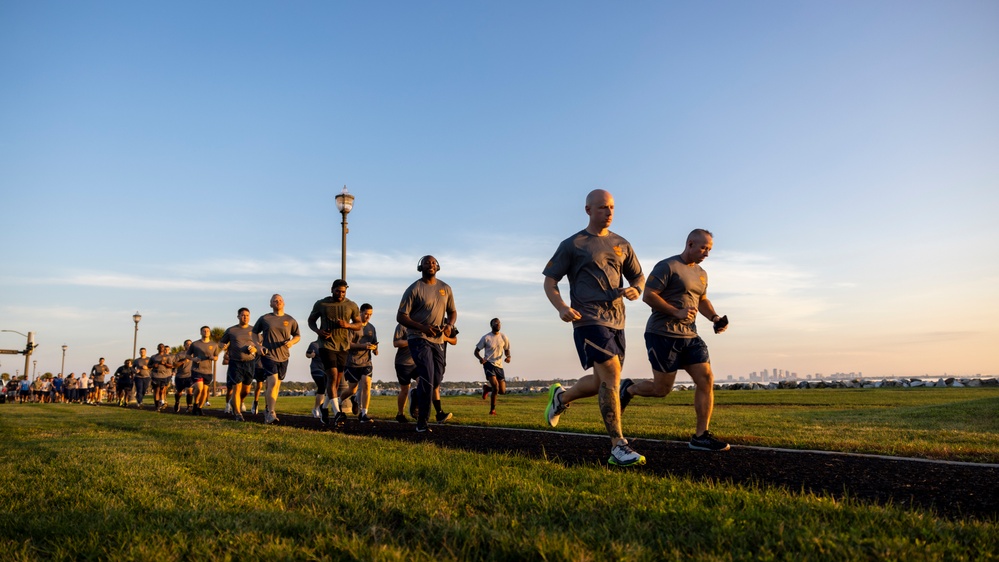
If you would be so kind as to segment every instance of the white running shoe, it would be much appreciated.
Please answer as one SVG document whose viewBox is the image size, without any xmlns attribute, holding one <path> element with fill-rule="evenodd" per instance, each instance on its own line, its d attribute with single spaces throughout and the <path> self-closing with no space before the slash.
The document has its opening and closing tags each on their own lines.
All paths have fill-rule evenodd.
<svg viewBox="0 0 999 562">
<path fill-rule="evenodd" d="M 317 406 L 312 410 L 312 414 L 315 419 L 321 419 L 321 416 L 322 417 L 320 408 Z"/>
<path fill-rule="evenodd" d="M 611 465 L 626 467 L 626 466 L 645 465 L 646 459 L 644 456 L 636 452 L 628 445 L 627 441 L 622 441 L 612 449 L 610 457 L 607 462 Z"/>
</svg>

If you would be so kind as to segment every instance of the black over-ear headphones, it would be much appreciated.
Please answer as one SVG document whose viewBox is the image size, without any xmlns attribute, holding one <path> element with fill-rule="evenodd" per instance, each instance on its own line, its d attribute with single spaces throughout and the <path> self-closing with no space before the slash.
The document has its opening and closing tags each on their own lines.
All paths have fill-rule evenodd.
<svg viewBox="0 0 999 562">
<path fill-rule="evenodd" d="M 417 265 L 417 271 L 422 273 L 423 269 L 422 264 L 423 261 L 429 257 L 431 257 L 430 255 L 426 255 L 422 257 L 421 257 Z M 438 271 L 441 269 L 440 262 L 438 262 Z"/>
</svg>

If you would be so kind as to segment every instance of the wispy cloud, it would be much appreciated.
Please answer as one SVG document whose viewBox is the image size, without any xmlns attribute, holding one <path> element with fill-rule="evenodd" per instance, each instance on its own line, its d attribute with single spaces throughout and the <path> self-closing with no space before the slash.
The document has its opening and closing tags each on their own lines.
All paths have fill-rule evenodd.
<svg viewBox="0 0 999 562">
<path fill-rule="evenodd" d="M 290 285 L 295 286 L 304 281 L 313 288 L 320 279 L 324 285 L 340 275 L 340 263 L 327 260 L 246 258 L 174 264 L 168 269 L 151 266 L 137 272 L 79 272 L 62 276 L 23 280 L 23 283 L 149 290 L 154 291 L 201 291 L 254 292 L 267 291 L 276 286 L 289 287 L 289 278 L 294 280 Z M 444 268 L 441 278 L 524 285 L 539 283 L 542 257 L 497 257 L 495 253 L 482 252 L 474 254 L 444 254 L 437 256 Z M 363 280 L 366 291 L 398 293 L 399 280 L 415 279 L 418 275 L 415 268 L 418 257 L 364 252 L 348 254 L 348 272 L 352 280 Z"/>
</svg>

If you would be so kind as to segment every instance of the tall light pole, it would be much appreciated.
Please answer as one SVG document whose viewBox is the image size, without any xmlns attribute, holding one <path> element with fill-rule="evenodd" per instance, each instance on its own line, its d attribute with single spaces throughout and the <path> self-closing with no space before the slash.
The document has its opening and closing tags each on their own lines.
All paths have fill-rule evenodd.
<svg viewBox="0 0 999 562">
<path fill-rule="evenodd" d="M 63 346 L 62 344 L 62 363 L 60 372 L 60 376 L 64 376 L 65 357 L 68 346 L 64 344 Z"/>
<path fill-rule="evenodd" d="M 345 184 L 342 192 L 335 197 L 337 207 L 342 216 L 342 230 L 341 273 L 341 279 L 346 280 L 346 236 L 348 232 L 347 223 L 347 215 L 352 209 L 355 197 L 347 191 Z"/>
<path fill-rule="evenodd" d="M 33 360 L 32 363 L 32 380 L 35 380 L 37 377 L 36 373 L 37 365 L 37 360 Z"/>
<path fill-rule="evenodd" d="M 137 340 L 138 325 L 142 317 L 141 316 L 138 311 L 132 316 L 135 326 L 134 336 L 133 341 L 133 355 L 132 359 L 134 360 L 136 356 Z"/>
</svg>

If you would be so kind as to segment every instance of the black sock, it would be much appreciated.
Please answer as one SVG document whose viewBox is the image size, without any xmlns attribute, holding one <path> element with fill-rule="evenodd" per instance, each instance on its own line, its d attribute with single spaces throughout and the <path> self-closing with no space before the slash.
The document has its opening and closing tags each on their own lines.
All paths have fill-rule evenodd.
<svg viewBox="0 0 999 562">
<path fill-rule="evenodd" d="M 441 402 L 439 399 L 434 399 L 432 400 L 433 406 L 438 414 L 442 413 L 442 409 Z"/>
</svg>

